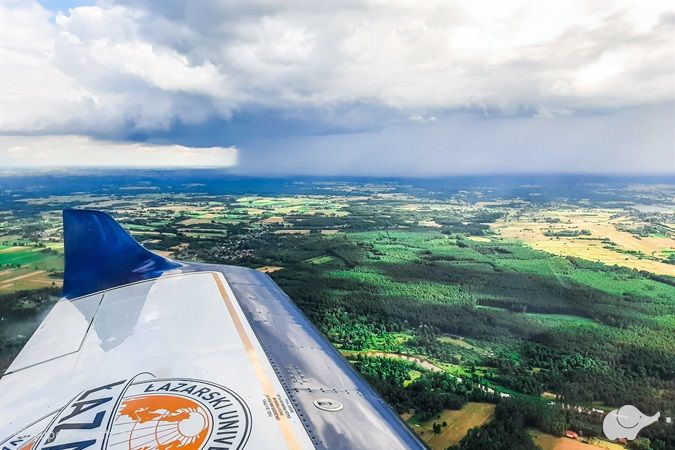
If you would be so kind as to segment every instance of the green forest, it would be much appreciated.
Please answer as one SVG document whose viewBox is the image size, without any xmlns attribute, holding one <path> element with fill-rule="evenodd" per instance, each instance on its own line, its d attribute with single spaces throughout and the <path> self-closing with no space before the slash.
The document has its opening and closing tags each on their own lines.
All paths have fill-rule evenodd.
<svg viewBox="0 0 675 450">
<path fill-rule="evenodd" d="M 465 224 L 446 218 L 442 230 L 411 227 L 402 231 L 373 211 L 368 215 L 361 208 L 359 214 L 373 218 L 367 225 L 354 214 L 344 224 L 345 232 L 337 235 L 264 235 L 245 243 L 253 257 L 232 261 L 239 264 L 284 266 L 270 275 L 340 349 L 355 351 L 379 351 L 428 356 L 462 379 L 519 397 L 499 402 L 523 411 L 523 421 L 558 436 L 570 427 L 601 436 L 601 419 L 581 413 L 554 414 L 561 407 L 549 405 L 541 394 L 552 393 L 556 402 L 606 410 L 631 403 L 648 413 L 672 414 L 675 404 L 675 283 L 671 278 L 571 257 L 552 256 L 517 243 L 500 241 L 478 242 L 467 238 L 474 235 L 488 234 L 483 222 Z M 488 398 L 444 378 L 429 372 L 403 389 L 404 367 L 394 366 L 374 367 L 372 362 L 355 361 L 355 365 L 399 411 L 414 409 L 423 421 L 444 408 L 458 408 L 468 400 L 500 401 L 499 397 Z M 673 427 L 658 423 L 641 433 L 659 445 L 674 445 Z M 462 338 L 475 343 L 472 349 L 454 345 L 443 338 Z M 468 440 L 490 437 L 489 427 L 483 434 L 466 436 Z M 552 414 L 528 413 L 528 408 L 551 410 Z M 498 413 L 490 427 L 496 427 L 501 417 Z"/>
</svg>

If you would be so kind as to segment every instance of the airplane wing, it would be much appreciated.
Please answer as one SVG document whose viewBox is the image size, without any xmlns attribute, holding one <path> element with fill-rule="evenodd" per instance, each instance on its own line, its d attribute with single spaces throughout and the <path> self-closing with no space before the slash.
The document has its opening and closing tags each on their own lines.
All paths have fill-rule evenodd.
<svg viewBox="0 0 675 450">
<path fill-rule="evenodd" d="M 64 297 L 54 307 L 0 380 L 0 450 L 160 450 L 293 449 L 425 449 L 421 442 L 266 274 L 242 267 L 178 262 L 159 256 L 142 247 L 106 213 L 87 210 L 65 210 L 64 215 L 65 262 Z"/>
</svg>

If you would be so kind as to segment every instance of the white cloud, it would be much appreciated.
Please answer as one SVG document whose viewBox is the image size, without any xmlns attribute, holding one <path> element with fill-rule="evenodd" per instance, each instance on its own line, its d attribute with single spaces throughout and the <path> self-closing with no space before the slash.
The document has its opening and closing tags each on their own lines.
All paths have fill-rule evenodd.
<svg viewBox="0 0 675 450">
<path fill-rule="evenodd" d="M 426 116 L 425 115 L 418 113 L 412 113 L 408 118 L 411 122 L 422 123 L 426 123 L 435 122 L 437 121 L 437 117 L 433 116 L 434 115 Z"/>
<path fill-rule="evenodd" d="M 88 92 L 80 86 L 78 82 L 57 68 L 54 63 L 54 43 L 56 39 L 56 29 L 49 23 L 50 14 L 35 3 L 4 1 L 0 5 L 1 20 L 0 33 L 0 124 L 2 131 L 49 129 L 62 120 L 62 114 L 68 110 L 68 115 L 85 114 L 86 104 L 82 101 L 87 98 Z"/>
<path fill-rule="evenodd" d="M 673 10 L 670 1 L 477 1 L 391 1 L 365 0 L 317 2 L 305 0 L 274 2 L 259 0 L 235 3 L 207 0 L 197 2 L 101 1 L 95 6 L 74 8 L 66 13 L 51 13 L 30 0 L 4 0 L 2 4 L 2 80 L 0 84 L 2 131 L 111 135 L 170 129 L 175 123 L 194 124 L 213 118 L 227 118 L 241 109 L 262 108 L 291 111 L 317 111 L 317 117 L 332 116 L 325 112 L 353 104 L 395 111 L 401 119 L 430 118 L 454 110 L 510 114 L 554 115 L 673 102 Z"/>
<path fill-rule="evenodd" d="M 236 165 L 239 151 L 233 147 L 194 148 L 175 145 L 164 145 L 99 141 L 84 136 L 14 136 L 0 135 L 0 167 L 19 167 L 60 166 L 65 167 L 86 166 L 147 167 L 230 167 Z"/>
</svg>

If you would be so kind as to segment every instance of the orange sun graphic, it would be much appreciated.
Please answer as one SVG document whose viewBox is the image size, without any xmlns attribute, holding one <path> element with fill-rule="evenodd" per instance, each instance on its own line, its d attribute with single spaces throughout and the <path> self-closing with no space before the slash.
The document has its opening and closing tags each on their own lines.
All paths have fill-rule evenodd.
<svg viewBox="0 0 675 450">
<path fill-rule="evenodd" d="M 32 450 L 37 441 L 38 437 L 34 437 L 20 447 L 18 450 Z"/>
<path fill-rule="evenodd" d="M 112 450 L 199 450 L 206 439 L 211 428 L 210 414 L 197 402 L 187 398 L 173 395 L 148 395 L 129 398 L 124 400 L 119 409 L 110 434 L 108 447 Z"/>
</svg>

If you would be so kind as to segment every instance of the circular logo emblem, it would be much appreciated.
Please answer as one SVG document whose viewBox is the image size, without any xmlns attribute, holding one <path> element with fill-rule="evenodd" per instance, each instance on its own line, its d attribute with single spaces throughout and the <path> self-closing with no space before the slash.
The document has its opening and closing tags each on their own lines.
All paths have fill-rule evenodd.
<svg viewBox="0 0 675 450">
<path fill-rule="evenodd" d="M 198 450 L 211 447 L 222 447 L 236 449 L 243 448 L 248 438 L 250 427 L 250 414 L 244 402 L 233 392 L 221 386 L 198 380 L 162 379 L 132 383 L 121 399 L 111 426 L 107 446 L 108 450 Z"/>
<path fill-rule="evenodd" d="M 129 380 L 122 380 L 89 389 L 79 394 L 62 408 L 34 422 L 1 442 L 0 447 L 4 450 L 40 450 L 44 448 L 90 450 L 94 448 L 105 450 L 206 450 L 242 449 L 247 443 L 251 429 L 251 414 L 246 404 L 236 393 L 227 388 L 207 381 L 181 378 L 136 380 L 145 374 L 140 374 Z"/>
</svg>

